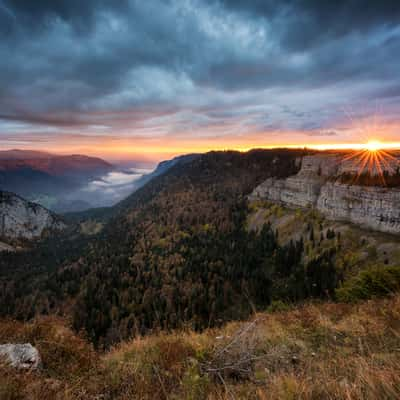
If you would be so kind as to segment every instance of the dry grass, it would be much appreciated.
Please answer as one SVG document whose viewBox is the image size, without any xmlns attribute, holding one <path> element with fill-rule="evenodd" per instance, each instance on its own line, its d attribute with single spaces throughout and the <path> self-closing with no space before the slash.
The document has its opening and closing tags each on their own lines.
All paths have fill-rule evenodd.
<svg viewBox="0 0 400 400">
<path fill-rule="evenodd" d="M 43 369 L 36 373 L 17 372 L 4 365 L 0 367 L 0 400 L 39 399 L 171 399 L 216 399 L 318 399 L 375 400 L 400 398 L 400 295 L 387 299 L 370 301 L 355 305 L 327 303 L 311 303 L 283 312 L 263 313 L 246 323 L 231 323 L 221 329 L 210 330 L 200 334 L 189 332 L 155 335 L 126 342 L 104 354 L 96 354 L 85 340 L 71 333 L 63 321 L 52 318 L 42 319 L 30 324 L 22 324 L 11 321 L 0 322 L 0 342 L 31 342 L 39 348 L 43 358 Z"/>
</svg>

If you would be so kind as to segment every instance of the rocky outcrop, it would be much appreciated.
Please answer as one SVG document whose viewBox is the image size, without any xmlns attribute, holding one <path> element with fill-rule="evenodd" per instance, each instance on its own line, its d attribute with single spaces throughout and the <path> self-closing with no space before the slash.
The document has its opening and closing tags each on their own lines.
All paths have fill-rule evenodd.
<svg viewBox="0 0 400 400">
<path fill-rule="evenodd" d="M 0 191 L 0 236 L 11 239 L 19 239 L 17 238 L 31 239 L 40 238 L 46 230 L 51 231 L 64 229 L 66 225 L 55 215 L 40 205 L 29 202 L 14 194 L 7 192 Z"/>
<path fill-rule="evenodd" d="M 377 187 L 365 187 L 353 185 L 345 185 L 334 182 L 327 182 L 321 189 L 316 206 L 326 217 L 336 220 L 349 221 L 379 231 L 398 234 L 400 231 L 400 189 L 388 189 Z"/>
<path fill-rule="evenodd" d="M 4 251 L 8 251 L 10 252 L 15 251 L 15 248 L 12 246 L 6 243 L 0 241 L 0 252 Z"/>
<path fill-rule="evenodd" d="M 328 156 L 306 156 L 301 161 L 301 168 L 297 175 L 283 179 L 269 178 L 255 189 L 250 198 L 262 198 L 290 205 L 304 207 L 312 206 L 316 205 L 322 187 L 329 177 L 337 173 L 338 169 L 338 158 L 333 154 Z"/>
<path fill-rule="evenodd" d="M 41 364 L 41 359 L 38 350 L 30 344 L 28 343 L 26 344 L 8 344 L 0 345 L 0 358 L 4 359 L 7 362 L 13 367 L 19 369 L 24 369 L 35 370 L 39 368 Z"/>
<path fill-rule="evenodd" d="M 301 169 L 297 175 L 284 179 L 278 179 L 270 178 L 257 187 L 250 196 L 251 199 L 264 199 L 290 206 L 301 207 L 314 207 L 330 219 L 351 222 L 375 230 L 396 234 L 400 233 L 400 188 L 369 187 L 352 184 L 342 184 L 339 178 L 341 174 L 354 172 L 354 164 L 347 162 L 343 164 L 341 155 L 330 154 L 328 155 L 307 156 L 303 158 Z"/>
</svg>

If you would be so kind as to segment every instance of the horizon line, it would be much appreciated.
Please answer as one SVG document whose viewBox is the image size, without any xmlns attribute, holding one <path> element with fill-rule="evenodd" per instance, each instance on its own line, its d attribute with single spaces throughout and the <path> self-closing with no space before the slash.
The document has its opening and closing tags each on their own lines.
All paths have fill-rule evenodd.
<svg viewBox="0 0 400 400">
<path fill-rule="evenodd" d="M 108 154 L 101 152 L 85 151 L 81 152 L 74 150 L 70 152 L 66 151 L 53 150 L 29 148 L 21 148 L 15 147 L 4 149 L 0 149 L 0 153 L 10 151 L 27 151 L 46 153 L 57 155 L 85 155 L 89 154 L 93 157 L 106 157 L 116 158 L 121 157 L 125 158 L 129 156 L 149 156 L 150 154 L 154 156 L 163 154 L 176 156 L 193 153 L 205 153 L 213 151 L 234 151 L 245 152 L 257 149 L 273 150 L 274 149 L 307 149 L 321 151 L 326 151 L 361 150 L 368 149 L 368 143 L 347 143 L 325 144 L 312 144 L 286 144 L 256 145 L 248 147 L 233 146 L 229 147 L 216 146 L 215 148 L 191 149 L 172 149 L 169 151 L 162 152 L 146 153 L 116 152 Z M 372 141 L 379 143 L 379 150 L 400 150 L 400 142 L 388 142 Z"/>
</svg>

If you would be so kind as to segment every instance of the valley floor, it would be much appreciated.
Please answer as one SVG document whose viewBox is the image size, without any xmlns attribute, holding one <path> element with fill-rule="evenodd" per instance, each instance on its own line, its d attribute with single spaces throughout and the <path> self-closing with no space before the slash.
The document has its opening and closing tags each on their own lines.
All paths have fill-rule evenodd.
<svg viewBox="0 0 400 400">
<path fill-rule="evenodd" d="M 184 332 L 155 334 L 123 343 L 106 353 L 96 353 L 86 340 L 72 333 L 66 321 L 49 317 L 27 324 L 11 321 L 0 321 L 0 342 L 30 342 L 38 348 L 44 361 L 40 372 L 23 373 L 14 371 L 4 364 L 0 366 L 0 399 L 174 399 L 400 399 L 400 294 L 386 299 L 366 301 L 360 304 L 320 303 L 309 303 L 291 308 L 278 302 L 266 312 L 255 315 L 249 321 L 231 323 L 222 328 L 209 330 L 202 333 Z"/>
</svg>

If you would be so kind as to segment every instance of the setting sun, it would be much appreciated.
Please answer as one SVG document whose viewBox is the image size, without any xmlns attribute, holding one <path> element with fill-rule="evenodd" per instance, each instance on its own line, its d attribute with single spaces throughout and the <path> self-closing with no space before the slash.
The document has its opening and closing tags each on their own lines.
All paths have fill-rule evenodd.
<svg viewBox="0 0 400 400">
<path fill-rule="evenodd" d="M 369 152 L 376 152 L 382 150 L 384 146 L 382 142 L 376 140 L 372 140 L 368 142 L 365 147 Z"/>
</svg>

